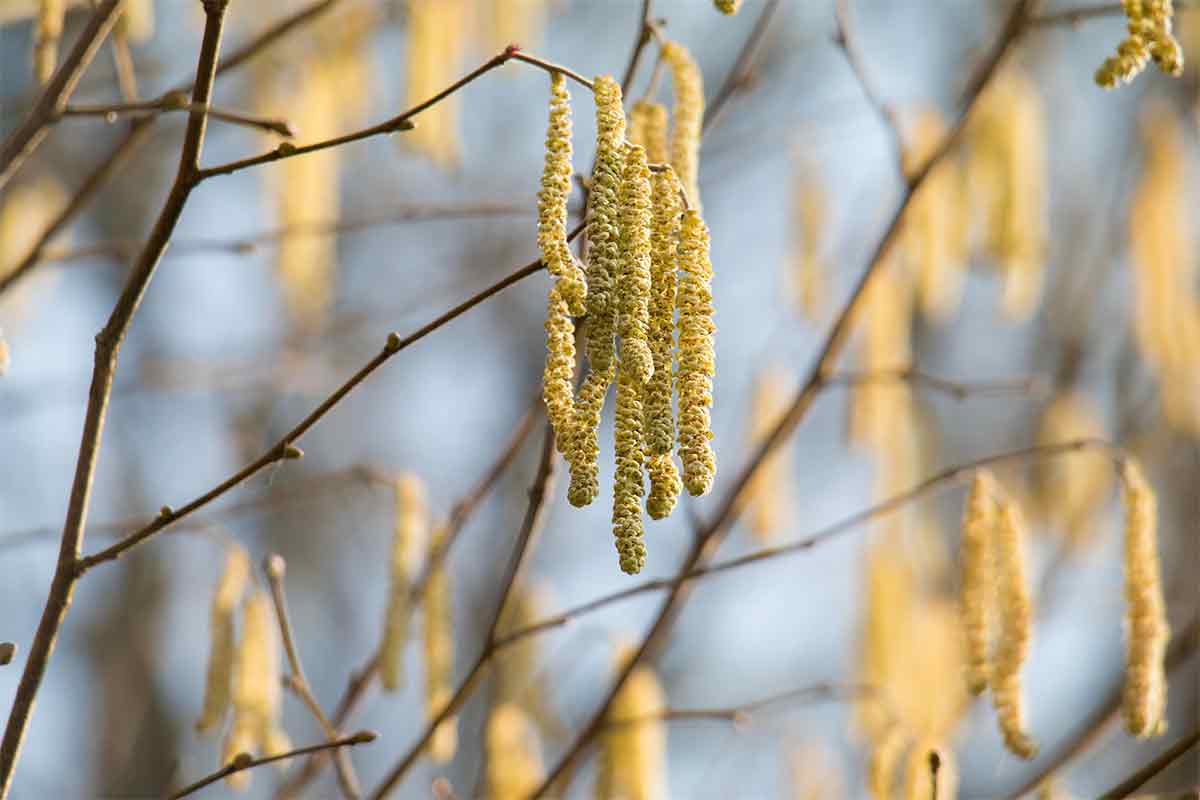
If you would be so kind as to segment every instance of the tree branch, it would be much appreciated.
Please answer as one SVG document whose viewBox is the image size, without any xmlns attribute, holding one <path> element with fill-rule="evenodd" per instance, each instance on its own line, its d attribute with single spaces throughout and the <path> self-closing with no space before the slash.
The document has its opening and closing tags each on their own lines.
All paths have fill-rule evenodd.
<svg viewBox="0 0 1200 800">
<path fill-rule="evenodd" d="M 1039 15 L 1030 18 L 1029 24 L 1034 27 L 1076 26 L 1083 22 L 1105 17 L 1123 15 L 1124 11 L 1121 3 L 1108 3 L 1058 12 Z M 1176 0 L 1175 7 L 1177 11 L 1188 11 L 1198 9 L 1199 5 L 1183 0 Z"/>
<path fill-rule="evenodd" d="M 684 580 L 697 569 L 703 568 L 736 519 L 742 505 L 740 498 L 761 464 L 797 427 L 818 393 L 822 379 L 834 365 L 846 343 L 851 325 L 862 303 L 871 280 L 885 260 L 897 236 L 903 214 L 915 192 L 933 167 L 959 140 L 971 108 L 1020 33 L 1032 0 L 1019 0 L 1013 8 L 996 43 L 969 81 L 966 106 L 952 129 L 934 153 L 907 181 L 902 201 L 842 312 L 837 319 L 807 379 L 783 417 L 764 440 L 735 480 L 710 522 L 697 532 L 694 544 L 647 634 L 577 738 L 534 793 L 534 798 L 544 796 L 559 777 L 572 767 L 601 727 L 611 705 L 632 672 L 665 635 L 673 623 L 678 608 L 685 599 Z M 768 5 L 764 17 L 773 7 Z"/>
<path fill-rule="evenodd" d="M 229 764 L 217 771 L 169 796 L 169 800 L 179 800 L 225 778 L 234 773 L 264 765 L 336 748 L 341 748 L 374 742 L 378 737 L 374 731 L 361 731 L 355 734 L 333 741 L 297 748 L 287 752 L 263 758 L 252 758 L 246 753 L 239 754 Z"/>
<path fill-rule="evenodd" d="M 159 114 L 178 112 L 205 112 L 212 118 L 235 124 L 264 130 L 289 138 L 295 135 L 286 121 L 265 118 L 241 112 L 190 103 L 177 94 L 169 93 L 155 100 L 95 105 L 67 105 L 56 115 L 55 120 L 65 117 L 77 117 L 100 116 L 113 120 L 119 115 L 147 113 Z"/>
<path fill-rule="evenodd" d="M 707 104 L 701 129 L 706 132 L 717 120 L 729 101 L 742 87 L 751 75 L 752 63 L 764 41 L 772 20 L 780 6 L 780 0 L 767 0 L 751 32 L 742 47 L 726 79 L 712 100 Z"/>
<path fill-rule="evenodd" d="M 834 385 L 852 386 L 899 381 L 913 383 L 950 396 L 957 401 L 963 401 L 972 396 L 1003 396 L 1015 394 L 1043 393 L 1046 389 L 1045 381 L 1036 376 L 985 381 L 959 381 L 942 378 L 923 371 L 914 366 L 864 372 L 841 372 L 823 378 L 822 383 L 827 386 Z"/>
<path fill-rule="evenodd" d="M 1134 774 L 1101 796 L 1101 800 L 1123 800 L 1131 795 L 1160 773 L 1166 769 L 1177 759 L 1200 742 L 1200 728 L 1194 728 L 1190 733 L 1184 736 L 1167 750 Z"/>
<path fill-rule="evenodd" d="M 79 453 L 57 562 L 46 604 L 18 687 L 0 748 L 0 800 L 8 796 L 20 750 L 51 653 L 70 604 L 75 585 L 81 575 L 80 556 L 89 503 L 121 342 L 131 323 L 183 209 L 192 186 L 204 138 L 206 118 L 201 112 L 190 114 L 175 181 L 145 248 L 133 269 L 106 325 L 96 337 L 95 362 Z M 191 102 L 207 105 L 210 101 L 227 0 L 205 0 L 206 21 Z M 111 26 L 114 12 L 110 8 L 103 29 Z M 55 84 L 68 69 L 66 64 L 55 77 Z M 104 8 L 116 3 L 109 0 Z"/>
<path fill-rule="evenodd" d="M 283 583 L 287 565 L 281 556 L 273 553 L 264 560 L 263 568 L 267 578 L 290 671 L 285 683 L 302 701 L 318 723 L 331 745 L 342 736 L 325 713 L 312 691 L 304 672 L 289 617 Z M 334 749 L 334 759 L 338 780 L 343 796 L 350 800 L 357 800 L 361 794 L 360 786 L 347 752 L 343 749 Z"/>
<path fill-rule="evenodd" d="M 95 11 L 67 57 L 58 68 L 24 121 L 0 146 L 0 190 L 5 186 L 22 164 L 43 140 L 56 114 L 71 95 L 120 13 L 120 0 L 105 0 Z"/>
</svg>

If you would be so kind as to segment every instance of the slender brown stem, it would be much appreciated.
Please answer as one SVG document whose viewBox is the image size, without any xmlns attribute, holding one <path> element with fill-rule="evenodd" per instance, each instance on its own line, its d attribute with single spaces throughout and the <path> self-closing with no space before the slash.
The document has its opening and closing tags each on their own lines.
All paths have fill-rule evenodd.
<svg viewBox="0 0 1200 800">
<path fill-rule="evenodd" d="M 753 62 L 766 37 L 772 21 L 781 4 L 779 0 L 767 0 L 757 19 L 754 27 L 743 45 L 733 66 L 714 98 L 707 105 L 704 116 L 702 129 L 706 131 L 717 121 L 730 100 L 745 84 L 751 75 Z"/>
<path fill-rule="evenodd" d="M 444 534 L 438 546 L 429 553 L 424 567 L 410 587 L 407 608 L 410 615 L 421 602 L 430 574 L 444 563 L 467 522 L 514 462 L 540 415 L 542 401 L 540 393 L 533 400 L 530 408 L 517 425 L 512 436 L 499 456 L 488 468 L 483 476 L 452 508 L 445 523 Z M 379 652 L 375 651 L 362 668 L 354 672 L 336 708 L 333 721 L 336 726 L 344 726 L 359 703 L 363 700 L 378 674 Z M 276 794 L 281 798 L 294 797 L 317 776 L 322 762 L 318 757 L 307 760 L 303 769 L 284 784 Z"/>
<path fill-rule="evenodd" d="M 516 49 L 511 54 L 511 59 L 523 62 L 540 68 L 552 74 L 560 73 L 585 87 L 590 91 L 594 91 L 593 82 L 574 71 L 562 66 Z"/>
<path fill-rule="evenodd" d="M 1194 728 L 1190 733 L 1185 735 L 1167 750 L 1112 789 L 1102 795 L 1100 800 L 1123 800 L 1133 794 L 1156 776 L 1165 770 L 1177 759 L 1200 742 L 1200 728 Z"/>
<path fill-rule="evenodd" d="M 390 335 L 382 350 L 346 381 L 259 458 L 210 490 L 178 509 L 169 509 L 169 513 L 162 514 L 151 523 L 98 553 L 78 560 L 77 569 L 80 575 L 98 564 L 117 559 L 130 549 L 140 544 L 173 523 L 203 507 L 270 465 L 284 458 L 287 450 L 349 394 L 393 356 L 504 289 L 545 268 L 540 260 L 535 260 L 500 281 L 461 303 L 406 337 L 394 333 Z M 570 240 L 583 231 L 581 224 L 568 235 Z"/>
<path fill-rule="evenodd" d="M 628 94 L 645 48 L 649 43 L 652 37 L 652 0 L 643 0 L 639 14 L 639 22 L 638 31 L 635 36 L 635 42 L 621 82 L 622 94 Z"/>
<path fill-rule="evenodd" d="M 186 112 L 190 113 L 198 111 L 207 113 L 209 117 L 239 125 L 266 130 L 284 137 L 292 137 L 294 134 L 286 121 L 260 117 L 242 112 L 214 107 L 205 107 L 184 101 L 179 103 L 174 95 L 166 95 L 157 100 L 94 105 L 68 105 L 59 112 L 59 117 L 80 117 L 99 116 L 109 118 L 130 114 Z"/>
<path fill-rule="evenodd" d="M 22 743 L 47 666 L 80 575 L 80 555 L 92 487 L 120 346 L 176 225 L 194 181 L 205 133 L 206 117 L 200 113 L 190 114 L 175 181 L 146 245 L 131 273 L 106 325 L 96 337 L 95 363 L 80 448 L 57 562 L 46 604 L 15 696 L 0 749 L 0 800 L 8 796 Z M 205 0 L 206 21 L 191 102 L 207 105 L 210 101 L 227 0 Z M 112 10 L 105 23 L 111 27 Z"/>
<path fill-rule="evenodd" d="M 284 577 L 286 573 L 286 564 L 283 558 L 276 553 L 266 557 L 263 565 L 275 609 L 287 659 L 289 664 L 290 673 L 285 683 L 302 701 L 316 720 L 330 743 L 336 742 L 342 736 L 325 713 L 312 691 L 303 669 L 288 612 L 284 587 Z M 338 748 L 333 754 L 340 788 L 346 800 L 357 800 L 362 793 L 347 751 Z"/>
<path fill-rule="evenodd" d="M 105 0 L 94 12 L 70 53 L 56 71 L 26 118 L 0 146 L 0 190 L 4 187 L 45 136 L 56 114 L 68 100 L 120 13 L 120 0 Z"/>
<path fill-rule="evenodd" d="M 157 117 L 152 115 L 135 119 L 125 136 L 89 175 L 63 211 L 59 213 L 38 238 L 27 254 L 0 281 L 0 295 L 8 289 L 37 265 L 44 249 L 51 239 L 69 223 L 98 191 L 120 168 L 146 137 Z M 217 66 L 217 75 L 238 68 L 286 35 L 316 21 L 343 0 L 319 0 L 282 19 L 238 50 L 223 58 Z M 190 86 L 190 81 L 178 84 L 167 93 L 185 90 Z"/>
<path fill-rule="evenodd" d="M 1036 376 L 985 381 L 960 381 L 943 378 L 925 372 L 915 367 L 904 367 L 893 369 L 864 372 L 841 372 L 824 378 L 822 382 L 825 386 L 840 385 L 852 386 L 877 383 L 898 382 L 907 382 L 927 387 L 931 390 L 948 395 L 956 400 L 962 401 L 974 396 L 1005 396 L 1015 394 L 1042 393 L 1045 389 L 1045 382 Z"/>
<path fill-rule="evenodd" d="M 168 800 L 177 800 L 190 795 L 237 772 L 331 749 L 338 749 L 373 742 L 379 737 L 373 731 L 361 731 L 352 735 L 332 741 L 297 748 L 281 754 L 260 758 L 253 758 L 244 753 L 235 758 L 230 764 L 170 795 Z"/>
<path fill-rule="evenodd" d="M 859 700 L 865 698 L 875 698 L 880 696 L 875 687 L 868 684 L 849 684 L 826 682 L 786 691 L 740 705 L 719 708 L 677 709 L 666 708 L 658 712 L 606 721 L 605 730 L 659 720 L 666 721 L 688 721 L 703 720 L 724 721 L 740 725 L 748 724 L 753 714 L 772 707 L 799 702 L 822 702 L 844 700 Z"/>
<path fill-rule="evenodd" d="M 835 41 L 840 46 L 870 105 L 877 113 L 889 134 L 898 165 L 902 158 L 904 150 L 903 130 L 900 117 L 895 108 L 885 100 L 871 78 L 866 66 L 866 61 L 858 41 L 850 6 L 850 0 L 835 0 L 835 18 L 837 29 Z"/>
<path fill-rule="evenodd" d="M 671 587 L 645 637 L 581 732 L 535 792 L 534 797 L 543 797 L 560 777 L 573 767 L 600 729 L 611 705 L 635 668 L 665 637 L 686 597 L 684 578 L 705 565 L 719 546 L 741 510 L 743 493 L 762 463 L 796 428 L 807 412 L 818 393 L 823 379 L 831 370 L 846 344 L 851 326 L 863 302 L 872 278 L 884 262 L 897 237 L 901 219 L 914 193 L 937 162 L 957 143 L 963 132 L 966 119 L 976 100 L 1019 35 L 1033 0 L 1019 0 L 1014 6 L 996 43 L 970 79 L 964 111 L 937 150 L 908 180 L 902 201 L 845 306 L 837 319 L 806 380 L 787 411 L 761 444 L 735 480 L 711 520 L 700 529 L 675 583 Z M 774 7 L 769 4 L 763 12 L 766 16 Z"/>
<path fill-rule="evenodd" d="M 371 800 L 380 800 L 392 792 L 418 759 L 439 725 L 459 710 L 470 696 L 484 674 L 485 668 L 497 650 L 497 632 L 504 608 L 518 580 L 523 562 L 532 541 L 544 524 L 546 513 L 546 501 L 553 493 L 553 478 L 556 466 L 553 429 L 547 424 L 537 473 L 529 492 L 529 503 L 503 580 L 501 593 L 488 625 L 484 646 L 465 678 L 443 709 L 433 717 L 417 740 L 370 794 Z"/>
</svg>

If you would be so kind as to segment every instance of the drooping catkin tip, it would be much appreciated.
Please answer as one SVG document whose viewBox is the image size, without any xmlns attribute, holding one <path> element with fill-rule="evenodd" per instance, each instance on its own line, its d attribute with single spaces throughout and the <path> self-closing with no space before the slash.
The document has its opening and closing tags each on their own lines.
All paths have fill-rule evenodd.
<svg viewBox="0 0 1200 800">
<path fill-rule="evenodd" d="M 676 506 L 679 494 L 682 490 L 682 482 L 674 460 L 669 453 L 664 455 L 652 455 L 647 463 L 647 471 L 650 477 L 650 491 L 646 503 L 646 511 L 652 519 L 659 520 L 668 517 Z"/>
</svg>

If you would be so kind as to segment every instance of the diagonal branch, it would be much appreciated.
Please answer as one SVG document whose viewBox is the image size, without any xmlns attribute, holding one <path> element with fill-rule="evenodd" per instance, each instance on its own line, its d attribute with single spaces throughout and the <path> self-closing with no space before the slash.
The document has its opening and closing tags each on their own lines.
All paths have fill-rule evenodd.
<svg viewBox="0 0 1200 800">
<path fill-rule="evenodd" d="M 111 104 L 89 105 L 82 104 L 65 106 L 54 118 L 98 116 L 113 119 L 120 115 L 150 113 L 155 114 L 198 111 L 207 113 L 209 117 L 234 124 L 265 130 L 287 138 L 295 135 L 286 121 L 261 117 L 243 112 L 188 103 L 185 97 L 170 93 L 156 100 Z"/>
<path fill-rule="evenodd" d="M 67 101 L 121 12 L 120 0 L 105 0 L 93 14 L 70 53 L 56 71 L 23 123 L 0 145 L 0 190 L 5 186 L 22 164 L 43 140 L 56 114 Z"/>
<path fill-rule="evenodd" d="M 936 151 L 907 181 L 902 201 L 842 312 L 837 319 L 807 379 L 783 417 L 766 438 L 737 477 L 711 520 L 697 532 L 694 543 L 679 573 L 679 581 L 671 587 L 649 631 L 577 738 L 534 793 L 534 797 L 544 797 L 560 776 L 572 768 L 599 731 L 613 702 L 636 667 L 665 637 L 686 597 L 683 579 L 694 571 L 705 566 L 735 521 L 742 505 L 741 496 L 763 462 L 795 429 L 808 411 L 819 391 L 822 380 L 838 359 L 847 342 L 851 326 L 863 302 L 871 280 L 885 261 L 898 235 L 901 219 L 915 192 L 933 167 L 960 139 L 971 108 L 1021 32 L 1030 7 L 1035 0 L 1020 0 L 1014 6 L 996 43 L 969 80 L 966 108 Z"/>
<path fill-rule="evenodd" d="M 1168 749 L 1121 783 L 1101 796 L 1101 800 L 1123 800 L 1131 796 L 1148 782 L 1169 767 L 1172 763 L 1189 750 L 1200 744 L 1200 728 L 1195 728 L 1183 737 Z"/>
</svg>

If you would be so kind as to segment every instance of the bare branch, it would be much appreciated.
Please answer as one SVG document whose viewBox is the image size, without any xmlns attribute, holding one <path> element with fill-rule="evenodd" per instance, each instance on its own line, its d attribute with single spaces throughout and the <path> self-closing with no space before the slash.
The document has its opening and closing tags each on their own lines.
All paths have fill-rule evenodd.
<svg viewBox="0 0 1200 800">
<path fill-rule="evenodd" d="M 334 741 L 321 743 L 298 748 L 277 755 L 255 759 L 245 753 L 239 754 L 228 765 L 198 781 L 170 795 L 168 800 L 177 800 L 190 795 L 237 772 L 334 748 L 343 748 L 373 742 L 379 737 L 374 731 L 361 731 L 352 735 Z"/>
<path fill-rule="evenodd" d="M 901 381 L 913 383 L 950 396 L 955 400 L 963 401 L 973 396 L 1002 396 L 1045 393 L 1047 383 L 1037 376 L 983 381 L 959 381 L 942 378 L 925 372 L 913 366 L 867 372 L 841 372 L 822 379 L 824 385 L 841 385 L 850 386 Z"/>
<path fill-rule="evenodd" d="M 286 563 L 280 555 L 272 554 L 265 559 L 263 566 L 268 582 L 291 674 L 285 680 L 285 685 L 299 697 L 319 724 L 331 745 L 339 740 L 341 735 L 325 713 L 313 693 L 304 672 L 289 617 L 284 589 L 284 578 L 286 571 Z M 362 792 L 347 752 L 342 749 L 336 749 L 334 759 L 340 788 L 347 800 L 357 800 Z"/>
<path fill-rule="evenodd" d="M 56 113 L 65 104 L 120 14 L 120 0 L 104 0 L 94 13 L 68 56 L 58 68 L 22 124 L 16 128 L 0 146 L 0 190 L 6 185 L 24 161 L 36 148 L 45 136 Z"/>
<path fill-rule="evenodd" d="M 1077 26 L 1083 22 L 1113 16 L 1123 15 L 1124 11 L 1121 3 L 1109 3 L 1105 4 L 1084 7 L 1058 12 L 1038 15 L 1030 18 L 1029 24 L 1034 27 Z M 1200 5 L 1182 0 L 1176 0 L 1175 7 L 1177 11 L 1187 11 L 1196 10 Z"/>
<path fill-rule="evenodd" d="M 842 50 L 851 69 L 854 73 L 869 103 L 879 116 L 891 139 L 898 165 L 904 153 L 904 143 L 903 130 L 900 117 L 895 108 L 884 99 L 868 73 L 865 58 L 859 44 L 857 34 L 853 25 L 849 0 L 836 0 L 835 7 L 836 32 L 835 42 Z"/>
<path fill-rule="evenodd" d="M 1165 770 L 1177 759 L 1200 742 L 1200 728 L 1194 728 L 1190 733 L 1185 735 L 1167 750 L 1121 783 L 1101 796 L 1101 800 L 1122 800 L 1131 796 L 1139 789 L 1156 776 Z"/>
<path fill-rule="evenodd" d="M 73 117 L 102 116 L 113 122 L 119 115 L 151 113 L 196 112 L 206 113 L 212 118 L 244 126 L 265 130 L 289 138 L 295 135 L 286 121 L 260 117 L 242 112 L 189 103 L 184 96 L 174 93 L 169 93 L 155 100 L 113 104 L 65 106 L 55 118 Z"/>
</svg>

